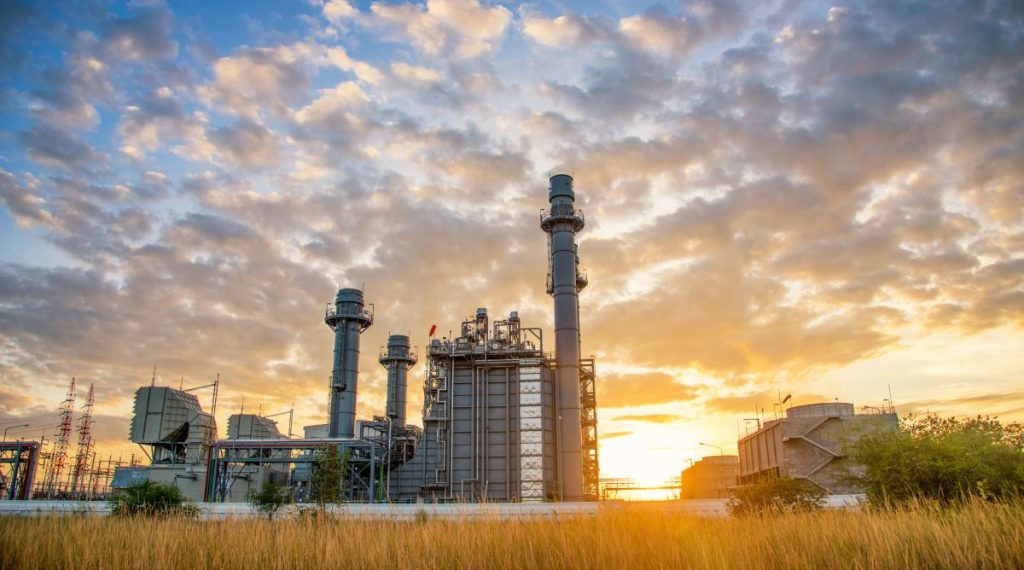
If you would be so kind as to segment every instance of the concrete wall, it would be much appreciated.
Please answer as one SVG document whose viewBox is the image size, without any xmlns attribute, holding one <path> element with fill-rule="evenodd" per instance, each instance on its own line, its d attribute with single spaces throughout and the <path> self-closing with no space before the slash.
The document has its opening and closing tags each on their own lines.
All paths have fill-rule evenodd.
<svg viewBox="0 0 1024 570">
<path fill-rule="evenodd" d="M 760 430 L 739 440 L 738 445 L 740 461 L 740 484 L 748 484 L 764 478 L 786 476 L 810 480 L 830 493 L 841 494 L 860 493 L 860 489 L 848 478 L 858 469 L 844 456 L 843 448 L 866 434 L 882 430 L 898 430 L 898 418 L 895 413 L 873 414 L 848 414 L 846 405 L 837 404 L 816 409 L 821 415 L 813 415 L 814 408 L 804 405 L 799 413 L 783 419 L 767 422 Z"/>
<path fill-rule="evenodd" d="M 334 516 L 347 519 L 394 520 L 415 520 L 421 517 L 460 520 L 470 519 L 499 520 L 574 516 L 593 516 L 603 512 L 614 512 L 631 506 L 623 502 L 583 503 L 425 504 L 354 504 L 328 506 L 328 512 Z M 106 516 L 111 510 L 108 502 L 50 501 L 0 501 L 0 516 Z M 710 517 L 728 517 L 727 499 L 661 501 L 655 505 L 663 512 Z M 237 518 L 251 518 L 264 516 L 246 503 L 197 503 L 201 518 L 209 520 Z M 853 510 L 860 508 L 866 498 L 862 495 L 838 495 L 826 497 L 824 507 L 828 509 Z M 287 505 L 279 514 L 278 518 L 283 519 L 296 516 L 301 506 Z"/>
<path fill-rule="evenodd" d="M 172 485 L 178 488 L 187 500 L 195 502 L 203 501 L 206 483 L 207 469 L 205 465 L 191 464 L 157 464 L 145 467 L 119 468 L 118 472 L 129 472 L 133 477 L 118 477 L 115 483 L 131 484 L 146 480 Z M 229 494 L 226 498 L 226 502 L 246 502 L 251 492 L 258 491 L 264 482 L 274 482 L 282 485 L 287 484 L 287 474 L 282 471 L 273 470 L 260 466 L 246 466 L 240 470 L 233 468 Z"/>
</svg>

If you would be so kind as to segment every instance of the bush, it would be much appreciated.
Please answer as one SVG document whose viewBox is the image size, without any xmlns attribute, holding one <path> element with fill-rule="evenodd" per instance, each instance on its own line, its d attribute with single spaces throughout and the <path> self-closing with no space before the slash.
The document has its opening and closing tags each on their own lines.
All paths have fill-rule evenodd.
<svg viewBox="0 0 1024 570">
<path fill-rule="evenodd" d="M 179 489 L 173 485 L 150 481 L 145 481 L 135 485 L 115 491 L 110 500 L 112 504 L 112 514 L 116 516 L 163 516 L 174 515 L 197 516 L 199 511 L 195 506 L 186 502 Z"/>
<path fill-rule="evenodd" d="M 337 446 L 330 445 L 318 448 L 315 452 L 311 481 L 311 494 L 320 509 L 323 510 L 326 504 L 336 504 L 341 502 L 342 496 L 342 485 L 348 474 L 348 452 L 339 455 Z"/>
<path fill-rule="evenodd" d="M 262 484 L 260 491 L 252 492 L 249 497 L 250 504 L 259 511 L 267 515 L 270 521 L 277 512 L 288 500 L 288 488 L 269 481 Z"/>
<path fill-rule="evenodd" d="M 970 419 L 944 418 L 929 414 L 923 417 L 910 416 L 901 422 L 902 431 L 869 434 L 847 448 L 845 453 L 860 467 L 855 479 L 863 486 L 871 502 L 877 505 L 901 504 L 918 499 L 935 500 L 942 503 L 961 502 L 972 496 L 987 500 L 1007 498 L 1024 494 L 1024 425 L 1017 423 L 1003 424 L 994 418 L 980 416 Z"/>
<path fill-rule="evenodd" d="M 765 514 L 772 515 L 790 512 L 810 512 L 821 508 L 825 493 L 823 489 L 807 480 L 782 477 L 763 481 L 738 488 L 734 497 L 728 503 L 729 512 L 734 515 Z"/>
</svg>

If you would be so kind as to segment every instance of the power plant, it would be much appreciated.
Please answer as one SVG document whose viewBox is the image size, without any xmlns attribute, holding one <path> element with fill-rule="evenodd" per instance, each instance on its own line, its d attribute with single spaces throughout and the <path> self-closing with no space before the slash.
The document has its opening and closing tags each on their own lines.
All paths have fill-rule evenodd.
<svg viewBox="0 0 1024 570">
<path fill-rule="evenodd" d="M 282 433 L 268 416 L 240 413 L 229 416 L 227 439 L 216 439 L 215 402 L 219 383 L 187 389 L 151 385 L 137 389 L 129 439 L 145 449 L 149 464 L 117 467 L 112 486 L 119 489 L 147 480 L 174 484 L 190 499 L 201 501 L 243 501 L 267 481 L 288 486 L 297 501 L 316 500 L 316 474 L 330 456 L 342 463 L 339 490 L 344 501 L 509 502 L 580 501 L 598 499 L 598 459 L 594 359 L 581 359 L 579 293 L 588 283 L 581 269 L 575 235 L 584 228 L 584 215 L 576 209 L 572 176 L 560 174 L 550 178 L 549 208 L 540 213 L 539 226 L 548 236 L 547 292 L 553 297 L 554 324 L 553 353 L 547 352 L 543 330 L 523 324 L 516 310 L 495 319 L 481 307 L 460 325 L 458 336 L 429 339 L 424 354 L 422 427 L 407 422 L 408 373 L 420 358 L 407 335 L 390 335 L 377 360 L 387 370 L 386 412 L 369 420 L 357 420 L 361 336 L 375 321 L 360 289 L 341 288 L 323 316 L 334 337 L 326 423 L 307 427 L 299 439 Z M 205 412 L 193 390 L 213 388 L 213 410 Z M 24 461 L 32 461 L 33 448 L 25 448 Z"/>
<path fill-rule="evenodd" d="M 93 393 L 91 385 L 78 427 L 78 450 L 71 465 L 73 412 L 77 389 L 73 378 L 61 407 L 60 422 L 49 452 L 44 451 L 43 441 L 5 441 L 0 441 L 0 499 L 93 499 L 110 490 L 150 481 L 175 485 L 189 500 L 213 502 L 242 502 L 268 482 L 285 486 L 297 502 L 316 501 L 323 492 L 322 474 L 332 462 L 337 468 L 337 497 L 346 502 L 593 502 L 609 492 L 666 488 L 638 486 L 623 479 L 600 486 L 594 358 L 582 358 L 579 295 L 589 282 L 581 267 L 576 236 L 585 226 L 584 214 L 576 208 L 572 176 L 560 174 L 550 177 L 549 208 L 540 211 L 539 228 L 547 234 L 547 292 L 553 299 L 553 337 L 522 321 L 516 309 L 497 317 L 483 307 L 476 308 L 449 337 L 434 338 L 435 325 L 420 356 L 408 335 L 391 334 L 377 356 L 387 375 L 384 414 L 358 420 L 359 372 L 362 334 L 373 325 L 375 314 L 360 288 L 340 288 L 322 316 L 333 337 L 325 423 L 305 427 L 301 438 L 281 431 L 272 417 L 293 411 L 265 415 L 241 412 L 229 416 L 226 439 L 217 439 L 216 408 L 220 381 L 192 388 L 156 386 L 156 378 L 136 391 L 128 438 L 143 449 L 147 462 L 96 461 L 91 436 Z M 780 476 L 803 478 L 832 493 L 847 494 L 860 491 L 843 477 L 848 467 L 841 446 L 863 433 L 899 427 L 891 405 L 856 414 L 852 404 L 831 402 L 792 407 L 782 416 L 758 425 L 757 431 L 738 438 L 738 456 L 707 457 L 681 473 L 682 499 L 723 499 L 738 486 Z M 410 423 L 406 409 L 409 374 L 423 356 L 421 424 Z M 210 411 L 204 410 L 196 391 L 213 390 Z M 38 465 L 47 465 L 35 486 Z"/>
</svg>

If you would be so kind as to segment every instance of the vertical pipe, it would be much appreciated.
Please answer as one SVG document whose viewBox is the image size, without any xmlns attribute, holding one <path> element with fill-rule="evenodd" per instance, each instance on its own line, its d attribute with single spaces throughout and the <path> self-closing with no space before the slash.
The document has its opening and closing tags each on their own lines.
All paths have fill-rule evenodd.
<svg viewBox="0 0 1024 570">
<path fill-rule="evenodd" d="M 512 489 L 511 474 L 511 439 L 508 435 L 512 434 L 510 416 L 510 385 L 511 367 L 505 367 L 505 378 L 504 385 L 505 389 L 504 400 L 505 406 L 504 410 L 505 428 L 506 437 L 504 443 L 506 454 L 505 460 L 506 468 L 506 474 L 505 478 L 506 488 L 506 500 L 510 501 L 514 500 Z"/>
<path fill-rule="evenodd" d="M 22 499 L 27 500 L 31 498 L 31 494 L 32 488 L 35 482 L 35 475 L 40 462 L 42 444 L 31 447 L 29 454 L 28 463 L 23 481 L 23 488 Z"/>
<path fill-rule="evenodd" d="M 551 292 L 554 298 L 555 351 L 558 427 L 557 437 L 560 459 L 559 475 L 562 501 L 579 501 L 583 499 L 582 438 L 579 374 L 580 346 L 577 275 L 577 259 L 575 234 L 584 227 L 583 217 L 574 207 L 573 179 L 570 175 L 560 174 L 551 177 L 549 191 L 550 210 L 541 217 L 541 228 L 550 235 Z"/>
<path fill-rule="evenodd" d="M 335 332 L 335 344 L 331 383 L 328 437 L 354 438 L 360 334 L 372 324 L 372 315 L 364 311 L 363 292 L 357 289 L 340 289 L 337 294 L 333 310 L 329 309 L 325 317 L 325 323 Z"/>
<path fill-rule="evenodd" d="M 8 500 L 15 500 L 21 461 L 23 453 L 23 447 L 18 447 L 14 449 L 14 460 L 11 479 L 10 482 L 10 489 L 8 495 Z"/>
</svg>

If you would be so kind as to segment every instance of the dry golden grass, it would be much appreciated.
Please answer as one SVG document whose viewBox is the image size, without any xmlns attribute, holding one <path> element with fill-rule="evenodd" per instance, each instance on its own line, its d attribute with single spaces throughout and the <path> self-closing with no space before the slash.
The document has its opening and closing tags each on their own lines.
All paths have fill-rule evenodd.
<svg viewBox="0 0 1024 570">
<path fill-rule="evenodd" d="M 339 520 L 255 520 L 213 521 L 92 518 L 0 518 L 0 569 L 70 568 L 138 569 L 229 568 L 641 568 L 1024 568 L 1024 504 L 1000 504 L 975 504 L 947 511 L 921 506 L 890 512 L 828 512 L 767 518 L 713 519 L 666 513 L 651 505 L 604 509 L 598 516 L 561 519 L 466 521 L 434 520 L 402 522 Z"/>
</svg>

